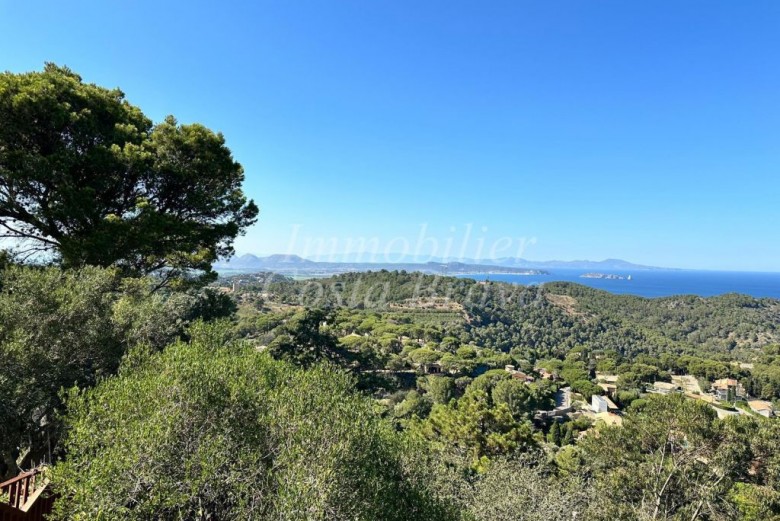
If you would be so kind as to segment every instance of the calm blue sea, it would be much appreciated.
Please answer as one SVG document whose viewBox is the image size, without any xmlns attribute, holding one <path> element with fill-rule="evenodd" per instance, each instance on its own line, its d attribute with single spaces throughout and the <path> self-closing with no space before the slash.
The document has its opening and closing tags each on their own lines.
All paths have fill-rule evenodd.
<svg viewBox="0 0 780 521">
<path fill-rule="evenodd" d="M 557 281 L 573 282 L 618 294 L 629 294 L 647 297 L 658 297 L 687 294 L 702 296 L 712 296 L 727 293 L 738 293 L 750 295 L 754 297 L 770 297 L 780 299 L 780 273 L 731 272 L 675 270 L 619 271 L 613 270 L 602 272 L 626 276 L 631 275 L 632 280 L 616 280 L 581 278 L 581 274 L 593 272 L 592 270 L 556 269 L 548 270 L 550 275 L 523 275 L 481 274 L 462 276 L 478 280 L 491 280 L 526 285 Z"/>
</svg>

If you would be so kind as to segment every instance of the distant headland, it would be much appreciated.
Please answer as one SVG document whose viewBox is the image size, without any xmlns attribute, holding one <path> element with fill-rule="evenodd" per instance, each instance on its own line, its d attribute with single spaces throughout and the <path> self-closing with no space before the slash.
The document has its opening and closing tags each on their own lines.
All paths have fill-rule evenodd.
<svg viewBox="0 0 780 521">
<path fill-rule="evenodd" d="M 446 275 L 483 274 L 548 275 L 550 269 L 594 270 L 593 278 L 623 278 L 623 275 L 603 276 L 607 271 L 622 271 L 659 270 L 666 269 L 635 264 L 619 259 L 608 259 L 600 261 L 577 260 L 573 261 L 531 261 L 526 259 L 511 257 L 485 260 L 466 258 L 438 258 L 395 255 L 386 257 L 393 257 L 398 260 L 379 262 L 367 254 L 346 254 L 322 256 L 314 256 L 310 259 L 291 254 L 278 254 L 263 256 L 245 254 L 215 264 L 214 268 L 221 272 L 240 272 L 271 271 L 283 274 L 322 276 L 351 272 L 385 270 L 397 271 L 401 270 Z"/>
<path fill-rule="evenodd" d="M 545 269 L 449 261 L 405 262 L 325 262 L 306 259 L 297 255 L 277 254 L 263 257 L 247 254 L 214 265 L 215 270 L 226 273 L 242 273 L 262 271 L 271 271 L 279 274 L 316 277 L 333 275 L 341 273 L 385 270 L 394 271 L 420 272 L 428 274 L 449 275 L 488 274 L 529 275 L 550 275 Z"/>
</svg>

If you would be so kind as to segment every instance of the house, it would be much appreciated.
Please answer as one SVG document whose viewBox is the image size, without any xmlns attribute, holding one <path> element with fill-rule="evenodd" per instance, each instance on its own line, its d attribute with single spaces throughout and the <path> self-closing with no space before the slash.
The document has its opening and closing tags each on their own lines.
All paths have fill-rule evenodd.
<svg viewBox="0 0 780 521">
<path fill-rule="evenodd" d="M 531 376 L 524 373 L 520 371 L 515 371 L 517 372 L 512 373 L 512 378 L 515 379 L 520 380 L 526 383 L 530 383 L 534 382 L 534 378 Z"/>
<path fill-rule="evenodd" d="M 594 412 L 598 413 L 614 411 L 618 411 L 619 409 L 617 405 L 607 396 L 592 395 L 592 400 L 591 407 Z"/>
<path fill-rule="evenodd" d="M 538 370 L 541 378 L 554 381 L 558 379 L 558 377 L 557 373 L 553 372 L 551 372 L 543 368 L 542 368 Z"/>
<path fill-rule="evenodd" d="M 426 363 L 416 364 L 417 367 L 422 370 L 423 373 L 428 374 L 439 374 L 443 373 L 442 365 L 438 362 L 432 362 L 430 363 Z"/>
<path fill-rule="evenodd" d="M 609 374 L 600 372 L 596 372 L 596 378 L 597 382 L 607 383 L 608 384 L 617 384 L 619 377 L 618 375 Z"/>
<path fill-rule="evenodd" d="M 733 401 L 739 397 L 743 397 L 745 394 L 743 387 L 736 379 L 730 378 L 723 378 L 715 381 L 712 385 L 712 391 L 719 400 L 724 401 Z"/>
<path fill-rule="evenodd" d="M 664 394 L 664 395 L 677 392 L 681 390 L 679 385 L 673 383 L 657 381 L 653 383 L 652 387 L 648 389 L 648 392 L 659 394 Z"/>
<path fill-rule="evenodd" d="M 523 372 L 516 369 L 514 365 L 505 365 L 505 371 L 510 374 L 513 379 L 520 380 L 527 383 L 530 383 L 534 381 L 533 377 Z"/>
<path fill-rule="evenodd" d="M 604 383 L 603 382 L 596 384 L 604 391 L 606 395 L 612 398 L 614 398 L 617 391 L 617 386 L 613 384 L 609 383 Z"/>
<path fill-rule="evenodd" d="M 756 413 L 766 417 L 772 417 L 774 413 L 773 405 L 770 402 L 761 400 L 749 400 L 748 404 L 751 410 Z"/>
</svg>

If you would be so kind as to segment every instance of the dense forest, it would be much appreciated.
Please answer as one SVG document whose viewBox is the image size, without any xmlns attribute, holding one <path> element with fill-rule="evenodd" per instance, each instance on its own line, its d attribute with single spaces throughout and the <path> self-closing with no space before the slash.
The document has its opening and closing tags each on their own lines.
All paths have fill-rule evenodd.
<svg viewBox="0 0 780 521">
<path fill-rule="evenodd" d="M 546 359 L 568 360 L 576 356 L 580 367 L 592 378 L 597 370 L 616 371 L 627 381 L 651 383 L 653 379 L 668 379 L 668 374 L 686 372 L 703 379 L 736 378 L 756 396 L 770 400 L 780 398 L 780 382 L 776 364 L 780 317 L 780 302 L 772 299 L 756 299 L 742 295 L 725 295 L 708 298 L 685 296 L 652 299 L 616 295 L 570 283 L 555 283 L 528 287 L 402 272 L 378 272 L 342 275 L 328 279 L 298 281 L 272 274 L 233 277 L 220 283 L 225 289 L 238 279 L 238 290 L 233 296 L 241 302 L 237 327 L 240 334 L 263 344 L 273 343 L 288 318 L 301 309 L 323 309 L 333 317 L 327 328 L 343 346 L 364 355 L 363 364 L 374 364 L 373 368 L 410 366 L 426 355 L 453 369 L 502 368 L 509 363 L 529 370 Z"/>
</svg>

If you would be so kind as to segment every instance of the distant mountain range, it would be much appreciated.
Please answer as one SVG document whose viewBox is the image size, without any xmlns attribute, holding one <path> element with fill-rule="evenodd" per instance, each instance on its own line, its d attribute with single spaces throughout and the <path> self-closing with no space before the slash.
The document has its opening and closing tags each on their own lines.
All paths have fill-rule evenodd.
<svg viewBox="0 0 780 521">
<path fill-rule="evenodd" d="M 670 269 L 636 264 L 620 259 L 607 259 L 600 261 L 579 260 L 567 261 L 552 260 L 548 261 L 532 261 L 520 258 L 507 257 L 491 261 L 492 264 L 503 266 L 546 268 L 561 268 L 576 269 L 599 270 L 649 270 Z"/>
<path fill-rule="evenodd" d="M 505 266 L 509 267 L 543 269 L 561 268 L 566 269 L 605 270 L 668 270 L 674 268 L 656 267 L 636 264 L 620 259 L 607 259 L 599 261 L 582 260 L 564 261 L 559 260 L 537 261 L 514 257 L 505 257 L 493 259 L 460 258 L 450 257 L 408 256 L 389 254 L 384 257 L 402 259 L 398 262 L 424 263 L 429 262 L 457 262 L 474 265 Z M 371 263 L 376 262 L 371 254 L 342 254 L 310 257 L 314 261 Z"/>
<path fill-rule="evenodd" d="M 556 269 L 615 270 L 622 271 L 664 269 L 634 264 L 620 259 L 608 259 L 601 261 L 578 260 L 574 261 L 531 261 L 520 258 L 509 257 L 490 260 L 468 259 L 432 259 L 428 257 L 421 261 L 413 257 L 409 261 L 387 262 L 364 261 L 367 255 L 334 256 L 321 257 L 316 260 L 305 259 L 297 255 L 279 254 L 267 256 L 258 256 L 251 254 L 245 254 L 226 261 L 216 263 L 214 267 L 219 271 L 245 272 L 262 271 L 271 271 L 283 274 L 320 275 L 384 269 L 414 271 L 437 274 L 497 273 L 535 275 L 548 274 L 547 269 Z"/>
<path fill-rule="evenodd" d="M 484 273 L 499 274 L 543 275 L 548 273 L 544 270 L 521 267 L 503 266 L 457 262 L 441 262 L 431 261 L 423 263 L 406 262 L 390 263 L 362 262 L 328 262 L 314 261 L 295 255 L 288 255 L 278 254 L 265 257 L 260 257 L 250 254 L 246 254 L 235 258 L 227 262 L 216 263 L 214 267 L 217 271 L 230 272 L 242 272 L 271 271 L 276 273 L 292 275 L 322 276 L 348 272 L 375 271 L 383 269 L 413 271 L 426 273 L 447 275 Z"/>
</svg>

